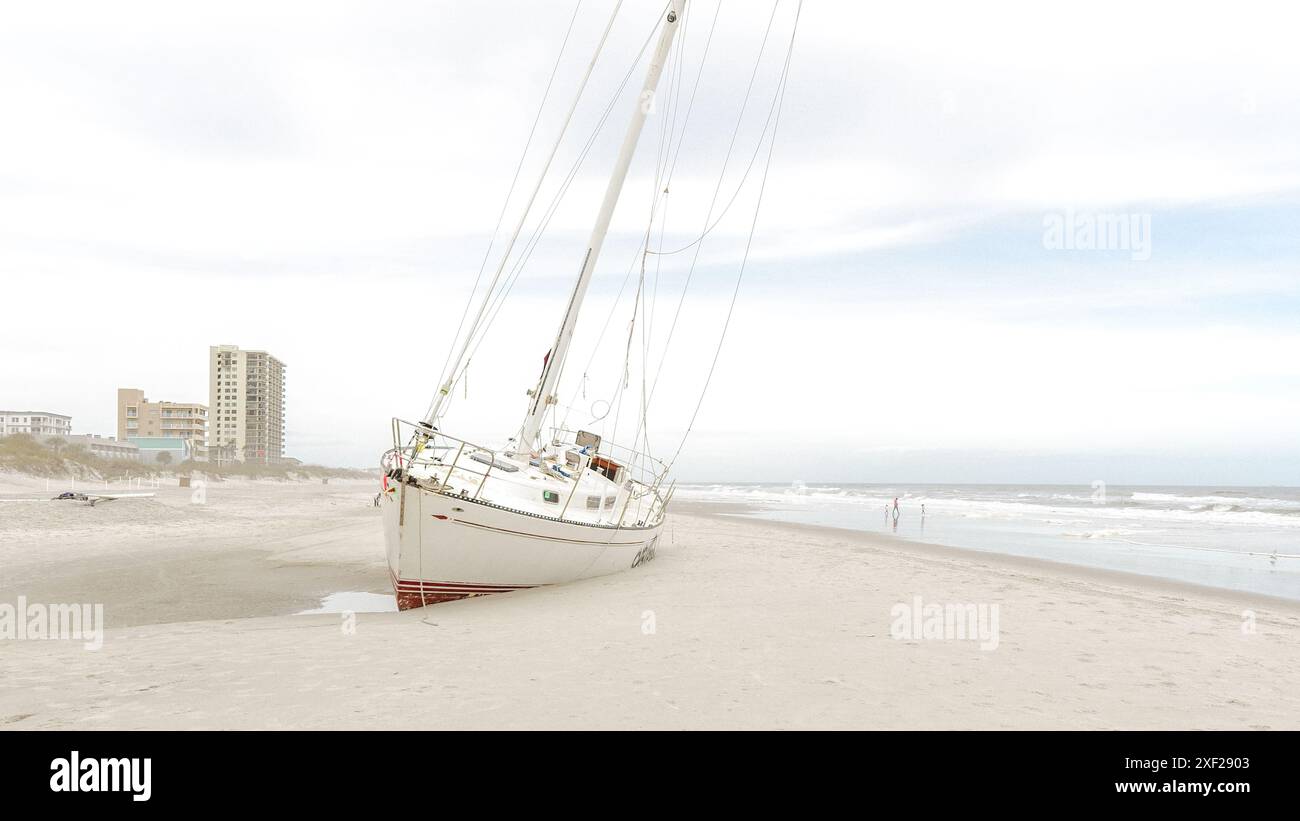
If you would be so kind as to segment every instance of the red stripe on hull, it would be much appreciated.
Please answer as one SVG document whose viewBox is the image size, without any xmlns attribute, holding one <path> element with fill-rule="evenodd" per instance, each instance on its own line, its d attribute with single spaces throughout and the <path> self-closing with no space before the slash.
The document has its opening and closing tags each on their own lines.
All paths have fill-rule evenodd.
<svg viewBox="0 0 1300 821">
<path fill-rule="evenodd" d="M 399 611 L 470 597 L 530 588 L 535 585 L 488 585 L 473 583 L 447 582 L 432 582 L 397 578 L 390 569 L 390 579 L 393 585 Z"/>
<path fill-rule="evenodd" d="M 416 592 L 397 591 L 396 598 L 398 609 L 402 611 L 419 608 L 428 605 L 446 602 L 478 595 L 488 595 L 481 593 L 458 593 L 438 592 L 427 589 L 423 594 Z"/>
</svg>

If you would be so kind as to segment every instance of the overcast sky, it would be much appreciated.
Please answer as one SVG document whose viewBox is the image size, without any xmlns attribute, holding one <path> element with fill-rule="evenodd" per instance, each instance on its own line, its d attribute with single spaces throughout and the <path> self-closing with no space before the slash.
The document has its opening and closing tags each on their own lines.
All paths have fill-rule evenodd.
<svg viewBox="0 0 1300 821">
<path fill-rule="evenodd" d="M 1290 4 L 809 3 L 804 4 L 777 145 L 735 320 L 679 472 L 683 480 L 930 481 L 1300 484 L 1300 56 Z M 268 350 L 288 363 L 287 454 L 317 463 L 375 465 L 393 417 L 423 413 L 576 4 L 572 2 L 55 2 L 5 4 L 0 18 L 0 407 L 71 413 L 77 433 L 113 433 L 116 387 L 142 387 L 151 398 L 207 402 L 207 346 L 223 343 Z M 796 3 L 723 2 L 669 194 L 664 248 L 698 237 L 716 185 L 736 202 L 703 244 L 672 346 L 663 343 L 693 252 L 652 261 L 650 357 L 666 374 L 650 410 L 652 446 L 673 451 L 715 348 L 753 211 L 759 171 L 746 175 L 775 86 Z M 496 444 L 513 433 L 558 323 L 633 99 L 622 95 L 474 362 L 444 428 Z M 563 389 L 575 423 L 588 424 L 621 375 L 632 291 L 614 301 L 646 227 L 653 169 L 674 99 L 684 101 L 696 77 L 717 0 L 690 4 L 683 49 L 669 69 L 601 261 Z M 554 168 L 566 173 L 657 19 L 663 2 L 626 0 Z M 582 2 L 520 184 L 531 185 L 614 2 Z M 1112 214 L 1138 229 L 1129 242 L 1096 250 L 1050 239 L 1051 224 L 1082 224 Z M 733 157 L 722 174 L 724 153 L 739 122 Z M 756 64 L 754 95 L 738 117 Z M 773 35 L 758 59 L 769 16 Z"/>
</svg>

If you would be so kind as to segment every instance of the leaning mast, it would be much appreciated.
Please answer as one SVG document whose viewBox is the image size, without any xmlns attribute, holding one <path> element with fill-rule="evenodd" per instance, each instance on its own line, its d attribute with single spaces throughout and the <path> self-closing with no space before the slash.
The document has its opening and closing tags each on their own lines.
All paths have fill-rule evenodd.
<svg viewBox="0 0 1300 821">
<path fill-rule="evenodd" d="M 653 107 L 656 89 L 678 26 L 681 22 L 686 0 L 670 0 L 659 42 L 650 62 L 645 81 L 614 168 L 584 256 L 580 272 L 555 341 L 547 357 L 537 386 L 530 391 L 531 401 L 517 446 L 520 451 L 534 450 L 548 407 L 558 401 L 555 393 L 583 301 L 633 157 L 645 121 Z"/>
</svg>

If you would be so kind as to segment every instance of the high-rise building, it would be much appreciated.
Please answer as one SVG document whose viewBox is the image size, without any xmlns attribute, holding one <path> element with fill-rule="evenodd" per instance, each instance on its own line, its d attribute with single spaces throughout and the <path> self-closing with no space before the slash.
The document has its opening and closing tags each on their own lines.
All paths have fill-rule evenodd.
<svg viewBox="0 0 1300 821">
<path fill-rule="evenodd" d="M 0 435 L 24 433 L 40 436 L 53 435 L 65 436 L 71 434 L 71 417 L 44 411 L 16 411 L 0 410 Z"/>
<path fill-rule="evenodd" d="M 124 442 L 139 439 L 163 438 L 184 440 L 185 444 L 176 449 L 183 449 L 196 461 L 206 460 L 209 431 L 209 408 L 203 404 L 148 400 L 142 390 L 134 388 L 118 388 L 118 401 L 117 441 Z"/>
<path fill-rule="evenodd" d="M 243 461 L 277 463 L 284 457 L 285 364 L 265 351 L 246 351 L 232 345 L 210 346 L 210 394 L 211 422 L 209 443 L 211 459 L 218 462 Z"/>
</svg>

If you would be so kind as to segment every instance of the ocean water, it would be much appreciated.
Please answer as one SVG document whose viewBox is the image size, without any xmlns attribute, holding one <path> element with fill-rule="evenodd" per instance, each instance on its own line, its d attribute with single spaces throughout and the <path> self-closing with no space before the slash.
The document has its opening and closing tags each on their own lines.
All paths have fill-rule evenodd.
<svg viewBox="0 0 1300 821">
<path fill-rule="evenodd" d="M 676 499 L 746 505 L 746 511 L 737 515 L 890 534 L 917 541 L 1123 571 L 1300 600 L 1300 488 L 953 485 L 829 485 L 796 483 L 790 484 L 699 484 L 678 486 Z M 900 501 L 897 522 L 891 512 L 895 497 Z"/>
</svg>

